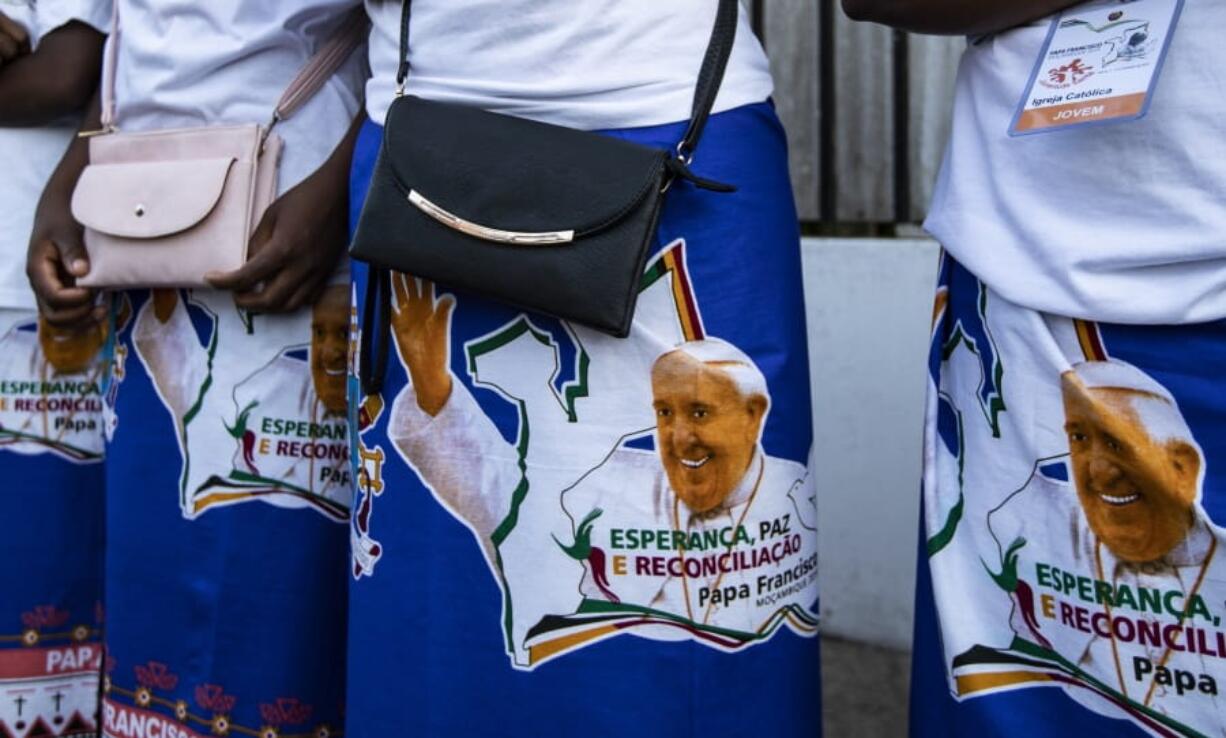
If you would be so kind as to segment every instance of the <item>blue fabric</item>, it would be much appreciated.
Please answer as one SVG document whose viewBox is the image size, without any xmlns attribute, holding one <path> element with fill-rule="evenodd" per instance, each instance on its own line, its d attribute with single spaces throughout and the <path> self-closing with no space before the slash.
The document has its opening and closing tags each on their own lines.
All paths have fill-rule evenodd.
<svg viewBox="0 0 1226 738">
<path fill-rule="evenodd" d="M 84 371 L 60 372 L 50 365 L 39 348 L 37 318 L 33 313 L 0 309 L 0 463 L 3 474 L 0 490 L 7 530 L 0 541 L 0 676 L 4 686 L 0 701 L 0 735 L 57 735 L 89 731 L 94 727 L 101 656 L 104 481 L 102 459 L 105 372 L 96 355 Z"/>
<path fill-rule="evenodd" d="M 1149 734 L 1139 728 L 1094 714 L 1075 702 L 1060 689 L 1032 689 L 1001 693 L 959 702 L 952 696 L 945 680 L 938 615 L 932 593 L 931 578 L 924 546 L 921 544 L 917 564 L 917 583 L 909 715 L 911 736 L 918 738 L 977 738 L 981 736 L 1068 736 L 1102 738 L 1141 738 Z"/>
<path fill-rule="evenodd" d="M 531 664 L 515 630 L 525 594 L 497 577 L 502 568 L 532 569 L 513 558 L 537 550 L 541 568 L 563 547 L 576 559 L 584 555 L 585 526 L 565 520 L 534 542 L 516 544 L 515 538 L 557 486 L 541 483 L 541 475 L 566 478 L 565 468 L 592 451 L 583 440 L 609 431 L 590 415 L 614 389 L 586 385 L 603 364 L 625 362 L 627 404 L 641 403 L 651 424 L 650 399 L 637 379 L 650 363 L 635 364 L 639 334 L 620 344 L 540 315 L 529 315 L 439 286 L 437 300 L 457 299 L 451 327 L 452 400 L 460 394 L 497 429 L 486 435 L 495 452 L 448 459 L 465 494 L 477 494 L 477 479 L 493 458 L 528 449 L 521 511 L 501 522 L 511 532 L 495 557 L 486 557 L 476 537 L 483 523 L 441 503 L 442 488 L 457 482 L 421 460 L 422 444 L 402 451 L 394 438 L 431 422 L 422 416 L 392 433 L 401 402 L 413 402 L 406 368 L 393 345 L 387 385 L 379 398 L 362 397 L 351 379 L 351 423 L 363 429 L 355 444 L 354 576 L 350 588 L 348 735 L 583 736 L 814 736 L 821 732 L 816 590 L 788 625 L 755 642 L 713 646 L 711 629 L 635 631 L 616 632 Z M 797 225 L 787 173 L 785 135 L 770 105 L 762 103 L 713 116 L 694 160 L 697 174 L 738 185 L 736 195 L 709 194 L 680 181 L 668 195 L 648 276 L 668 272 L 701 312 L 701 334 L 733 344 L 751 358 L 767 380 L 772 402 L 760 443 L 773 469 L 804 470 L 812 440 Z M 550 391 L 570 414 L 574 432 L 541 426 L 542 411 L 523 398 L 532 388 L 480 340 L 502 341 L 515 325 L 530 331 L 536 341 L 513 342 L 528 373 L 539 352 Z M 369 122 L 361 132 L 353 165 L 351 200 L 356 223 L 383 132 Z M 610 458 L 639 459 L 643 466 L 625 474 L 656 475 L 658 442 L 649 427 L 623 437 Z M 567 615 L 582 586 L 585 606 L 610 607 L 588 579 L 558 586 L 555 615 Z M 678 124 L 607 133 L 642 144 L 671 148 L 685 128 Z M 792 515 L 787 522 L 806 547 L 816 536 Z M 368 270 L 355 263 L 354 284 L 360 307 Z M 590 533 L 591 548 L 613 553 L 606 533 Z M 601 474 L 602 465 L 561 494 L 576 493 Z M 614 512 L 593 510 L 595 530 Z M 601 590 L 622 586 L 615 568 Z M 649 296 L 640 299 L 639 320 L 650 314 Z M 434 442 L 451 443 L 440 429 Z"/>
<path fill-rule="evenodd" d="M 309 309 L 290 316 L 248 316 L 237 312 L 228 293 L 205 290 L 167 290 L 175 310 L 169 322 L 158 320 L 150 291 L 126 292 L 133 318 L 119 334 L 121 377 L 116 395 L 116 429 L 108 446 L 107 587 L 107 657 L 103 722 L 108 735 L 206 736 L 219 733 L 338 735 L 343 724 L 346 532 L 343 506 L 334 508 L 313 496 L 308 481 L 329 473 L 325 462 L 311 461 L 311 478 L 267 470 L 278 453 L 303 455 L 305 447 L 327 449 L 323 419 L 289 409 L 261 419 L 262 408 L 288 397 L 314 408 L 304 347 L 311 341 Z M 142 330 L 179 326 L 176 334 L 141 338 Z M 215 505 L 194 493 L 206 486 L 226 502 Z M 301 421 L 291 441 L 274 425 Z M 338 465 L 347 468 L 346 440 L 340 430 Z"/>
<path fill-rule="evenodd" d="M 1225 726 L 1217 693 L 1226 671 L 1226 649 L 1221 648 L 1221 545 L 1226 515 L 1226 397 L 1220 382 L 1226 359 L 1226 322 L 1143 326 L 1096 323 L 1040 313 L 1006 302 L 948 255 L 941 268 L 930 367 L 937 409 L 929 417 L 923 520 L 920 533 L 911 700 L 911 735 L 927 736 L 1193 736 L 1221 734 Z M 1150 501 L 1169 494 L 1175 482 L 1145 482 L 1144 464 L 1161 456 L 1112 425 L 1112 436 L 1079 474 L 1069 438 L 1079 432 L 1093 439 L 1099 428 L 1069 414 L 1070 374 L 1105 369 L 1116 371 L 1104 387 L 1127 392 L 1142 375 L 1171 394 L 1173 405 L 1147 384 L 1150 401 L 1169 406 L 1128 416 L 1143 429 L 1172 408 L 1185 420 L 1200 454 L 1202 477 L 1185 502 L 1192 531 L 1157 558 L 1128 559 L 1108 526 L 1087 516 L 1097 495 L 1114 495 L 1114 507 L 1100 516 L 1122 529 L 1134 529 Z M 1173 595 L 1176 611 L 1139 603 L 1116 587 Z M 1174 646 L 1140 640 L 1144 622 L 1179 630 Z M 1057 569 L 1078 587 L 1063 586 L 1046 574 Z M 1199 595 L 1205 609 L 1177 610 Z"/>
</svg>

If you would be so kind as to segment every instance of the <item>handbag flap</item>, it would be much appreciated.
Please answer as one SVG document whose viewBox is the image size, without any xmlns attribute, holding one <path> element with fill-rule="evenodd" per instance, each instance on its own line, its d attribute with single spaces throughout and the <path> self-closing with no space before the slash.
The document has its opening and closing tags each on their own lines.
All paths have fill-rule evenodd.
<svg viewBox="0 0 1226 738">
<path fill-rule="evenodd" d="M 635 209 L 653 189 L 660 187 L 668 152 L 603 135 L 487 112 L 479 109 L 407 96 L 395 100 L 387 116 L 383 153 L 399 188 L 407 198 L 414 191 L 413 203 L 444 223 L 449 215 L 487 229 L 516 233 L 574 232 L 581 236 L 615 224 Z"/>
<path fill-rule="evenodd" d="M 205 159 L 132 162 L 88 165 L 82 172 L 72 196 L 71 211 L 77 221 L 88 228 L 114 236 L 138 239 L 160 238 L 184 231 L 196 225 L 210 214 L 221 198 L 230 171 L 236 160 L 232 157 Z"/>
</svg>

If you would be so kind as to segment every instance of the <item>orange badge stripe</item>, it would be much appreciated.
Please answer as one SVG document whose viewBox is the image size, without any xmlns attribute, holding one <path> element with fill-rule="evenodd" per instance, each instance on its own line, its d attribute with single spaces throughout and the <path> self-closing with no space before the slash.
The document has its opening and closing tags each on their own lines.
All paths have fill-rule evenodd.
<svg viewBox="0 0 1226 738">
<path fill-rule="evenodd" d="M 1098 100 L 1077 102 L 1028 110 L 1022 113 L 1017 125 L 1019 131 L 1037 130 L 1055 127 L 1072 122 L 1088 122 L 1138 116 L 1144 107 L 1146 96 L 1145 92 Z"/>
</svg>

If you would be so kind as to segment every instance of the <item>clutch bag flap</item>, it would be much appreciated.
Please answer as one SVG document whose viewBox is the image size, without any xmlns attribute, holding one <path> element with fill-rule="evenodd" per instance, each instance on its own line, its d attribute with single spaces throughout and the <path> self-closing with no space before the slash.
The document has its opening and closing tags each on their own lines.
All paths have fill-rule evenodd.
<svg viewBox="0 0 1226 738">
<path fill-rule="evenodd" d="M 74 218 L 85 227 L 103 234 L 155 244 L 156 239 L 185 231 L 200 223 L 213 211 L 222 197 L 228 177 L 236 161 L 233 157 L 220 158 L 90 164 L 82 173 L 72 196 L 71 207 Z"/>
<path fill-rule="evenodd" d="M 461 106 L 408 96 L 398 99 L 389 110 L 382 153 L 398 187 L 413 206 L 432 216 L 455 217 L 455 222 L 485 230 L 468 229 L 469 235 L 495 242 L 514 242 L 504 234 L 542 234 L 543 244 L 552 242 L 543 234 L 559 234 L 556 243 L 581 238 L 617 224 L 635 210 L 660 185 L 668 152 L 610 137 Z"/>
</svg>

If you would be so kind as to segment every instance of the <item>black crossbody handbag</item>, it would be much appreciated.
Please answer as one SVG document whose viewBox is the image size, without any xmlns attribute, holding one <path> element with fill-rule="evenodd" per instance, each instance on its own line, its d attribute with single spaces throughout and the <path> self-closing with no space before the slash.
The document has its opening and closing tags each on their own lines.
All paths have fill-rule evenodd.
<svg viewBox="0 0 1226 738">
<path fill-rule="evenodd" d="M 403 0 L 397 94 L 388 111 L 382 144 L 349 255 L 370 265 L 358 368 L 365 393 L 380 391 L 389 353 L 391 298 L 390 270 L 395 270 L 625 338 L 630 331 L 641 275 L 654 238 L 665 195 L 678 177 L 711 191 L 730 192 L 736 188 L 696 176 L 688 167 L 719 90 L 735 38 L 738 21 L 738 0 L 719 0 L 715 24 L 698 77 L 689 125 L 674 151 L 653 148 L 598 134 L 401 94 L 409 72 L 408 45 L 411 0 Z"/>
</svg>

